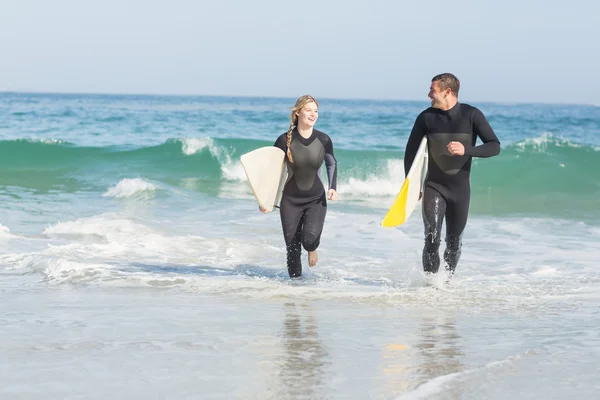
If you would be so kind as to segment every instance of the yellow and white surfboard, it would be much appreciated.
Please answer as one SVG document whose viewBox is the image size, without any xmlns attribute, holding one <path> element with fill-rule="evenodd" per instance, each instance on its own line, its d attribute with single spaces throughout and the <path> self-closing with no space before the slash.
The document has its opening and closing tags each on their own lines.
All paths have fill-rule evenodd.
<svg viewBox="0 0 600 400">
<path fill-rule="evenodd" d="M 382 226 L 387 227 L 395 227 L 404 223 L 414 210 L 419 201 L 419 196 L 422 190 L 424 181 L 427 174 L 428 151 L 427 150 L 427 138 L 423 137 L 414 160 L 408 173 L 394 202 L 382 222 Z"/>
</svg>

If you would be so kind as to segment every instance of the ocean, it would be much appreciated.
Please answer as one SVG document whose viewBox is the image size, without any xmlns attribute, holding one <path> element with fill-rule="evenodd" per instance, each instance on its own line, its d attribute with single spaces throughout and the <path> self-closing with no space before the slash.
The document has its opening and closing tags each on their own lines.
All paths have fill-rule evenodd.
<svg viewBox="0 0 600 400">
<path fill-rule="evenodd" d="M 600 171 L 600 107 L 581 105 L 470 103 L 483 111 L 502 143 L 498 157 L 474 160 L 471 175 L 472 197 L 462 256 L 453 279 L 448 284 L 443 273 L 429 281 L 422 272 L 423 227 L 419 209 L 399 228 L 383 228 L 380 223 L 402 184 L 404 148 L 414 120 L 429 102 L 320 99 L 317 128 L 331 136 L 338 162 L 338 201 L 330 201 L 316 267 L 304 265 L 304 278 L 290 281 L 285 265 L 285 247 L 278 213 L 260 214 L 238 159 L 244 152 L 272 144 L 287 129 L 294 98 L 0 93 L 0 398 L 5 399 L 289 399 L 480 399 L 597 398 L 600 394 L 600 269 L 600 178 L 592 171 Z"/>
</svg>

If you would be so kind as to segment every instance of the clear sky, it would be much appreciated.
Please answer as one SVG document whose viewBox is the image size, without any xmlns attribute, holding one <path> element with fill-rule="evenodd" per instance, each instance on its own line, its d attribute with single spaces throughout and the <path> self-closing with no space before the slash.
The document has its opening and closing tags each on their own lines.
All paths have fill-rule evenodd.
<svg viewBox="0 0 600 400">
<path fill-rule="evenodd" d="M 0 0 L 0 90 L 105 93 L 135 93 L 295 97 L 307 93 L 323 98 L 357 98 L 425 100 L 431 78 L 439 72 L 454 72 L 461 81 L 460 100 L 478 101 L 600 104 L 600 0 L 452 0 L 316 0 L 289 1 L 283 0 Z"/>
</svg>

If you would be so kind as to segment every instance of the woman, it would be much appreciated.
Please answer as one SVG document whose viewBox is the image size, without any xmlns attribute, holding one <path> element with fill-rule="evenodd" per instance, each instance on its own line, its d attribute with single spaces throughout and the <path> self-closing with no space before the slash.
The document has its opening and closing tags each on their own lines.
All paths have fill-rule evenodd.
<svg viewBox="0 0 600 400">
<path fill-rule="evenodd" d="M 280 213 L 287 250 L 287 265 L 290 278 L 302 276 L 301 247 L 308 251 L 308 262 L 310 267 L 316 266 L 318 259 L 317 249 L 319 245 L 327 208 L 327 200 L 337 200 L 338 196 L 336 190 L 337 162 L 333 153 L 333 143 L 328 135 L 315 129 L 314 126 L 318 118 L 318 102 L 311 96 L 306 95 L 299 98 L 292 110 L 290 117 L 291 121 L 288 131 L 280 136 L 273 145 L 285 151 L 287 158 L 288 179 L 284 187 L 280 207 Z M 329 187 L 327 194 L 318 173 L 324 161 L 326 165 Z"/>
</svg>

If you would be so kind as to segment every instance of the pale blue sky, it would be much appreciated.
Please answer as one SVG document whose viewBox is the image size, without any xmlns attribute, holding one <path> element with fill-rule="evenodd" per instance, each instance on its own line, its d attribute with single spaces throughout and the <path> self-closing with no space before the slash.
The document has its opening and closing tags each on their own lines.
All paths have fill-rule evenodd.
<svg viewBox="0 0 600 400">
<path fill-rule="evenodd" d="M 2 0 L 0 7 L 0 90 L 70 92 L 266 96 L 295 97 L 308 92 L 320 98 L 360 98 L 425 100 L 431 77 L 439 72 L 454 72 L 462 81 L 460 100 L 465 101 L 536 102 L 600 104 L 600 43 L 600 2 L 596 0 L 501 0 L 404 1 L 400 0 L 309 0 L 292 2 L 283 0 L 101 0 Z"/>
</svg>

